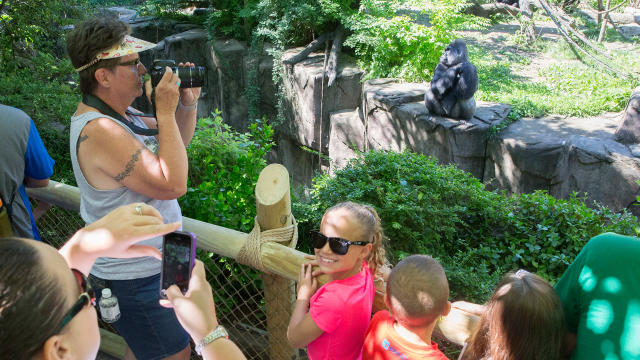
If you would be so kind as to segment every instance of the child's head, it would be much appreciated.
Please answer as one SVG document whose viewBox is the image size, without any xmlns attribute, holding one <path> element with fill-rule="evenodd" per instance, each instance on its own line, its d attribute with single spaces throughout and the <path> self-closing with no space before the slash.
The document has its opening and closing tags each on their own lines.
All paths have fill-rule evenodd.
<svg viewBox="0 0 640 360">
<path fill-rule="evenodd" d="M 411 255 L 401 261 L 394 267 L 389 275 L 385 300 L 395 319 L 402 325 L 406 327 L 420 327 L 429 326 L 435 322 L 440 316 L 448 314 L 450 309 L 449 296 L 449 285 L 443 268 L 435 259 L 425 255 Z"/>
<path fill-rule="evenodd" d="M 342 278 L 343 274 L 349 276 L 359 272 L 363 260 L 367 261 L 373 274 L 378 267 L 384 264 L 384 249 L 382 245 L 383 233 L 379 217 L 376 211 L 370 206 L 349 202 L 342 202 L 328 209 L 322 219 L 319 232 L 323 235 L 330 238 L 338 238 L 357 243 L 348 245 L 341 240 L 342 248 L 337 249 L 340 245 L 334 241 L 334 248 L 331 247 L 330 241 L 326 241 L 322 246 L 314 249 L 320 268 L 327 274 L 334 279 Z M 325 239 L 321 235 L 311 234 L 320 239 Z M 346 245 L 346 253 L 342 253 Z"/>
<path fill-rule="evenodd" d="M 478 330 L 472 337 L 468 347 L 473 359 L 486 357 L 496 360 L 559 359 L 561 352 L 561 346 L 565 331 L 565 325 L 564 314 L 560 298 L 552 287 L 543 279 L 536 275 L 523 270 L 508 273 L 498 286 L 488 304 L 485 312 L 481 318 Z"/>
</svg>

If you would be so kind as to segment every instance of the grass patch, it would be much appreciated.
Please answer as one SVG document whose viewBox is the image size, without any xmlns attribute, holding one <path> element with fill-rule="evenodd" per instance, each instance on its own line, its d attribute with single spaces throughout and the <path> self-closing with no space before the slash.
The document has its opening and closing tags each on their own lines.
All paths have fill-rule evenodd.
<svg viewBox="0 0 640 360">
<path fill-rule="evenodd" d="M 541 78 L 536 81 L 518 74 L 518 70 L 530 65 L 530 61 L 526 56 L 504 51 L 495 55 L 483 48 L 473 45 L 469 47 L 471 61 L 477 66 L 479 78 L 479 89 L 475 96 L 479 100 L 492 101 L 511 104 L 518 116 L 537 117 L 549 114 L 556 114 L 572 116 L 592 116 L 607 112 L 619 111 L 623 109 L 633 88 L 640 83 L 636 80 L 630 80 L 617 77 L 609 73 L 577 61 L 575 55 L 563 41 L 547 42 L 535 45 L 537 52 L 561 61 L 540 69 L 537 75 Z M 613 51 L 614 64 L 629 70 L 640 68 L 640 50 L 628 51 Z"/>
</svg>

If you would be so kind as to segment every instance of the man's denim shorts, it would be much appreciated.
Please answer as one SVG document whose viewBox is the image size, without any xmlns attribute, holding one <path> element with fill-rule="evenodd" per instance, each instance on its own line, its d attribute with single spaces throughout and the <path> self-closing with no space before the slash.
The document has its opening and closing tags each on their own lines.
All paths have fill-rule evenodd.
<svg viewBox="0 0 640 360">
<path fill-rule="evenodd" d="M 129 280 L 106 280 L 90 275 L 89 279 L 92 286 L 96 292 L 97 300 L 101 297 L 102 288 L 109 287 L 113 295 L 117 297 L 121 314 L 120 319 L 111 324 L 125 340 L 138 360 L 148 360 L 161 359 L 176 354 L 185 348 L 190 343 L 190 337 L 177 320 L 173 309 L 162 307 L 159 303 L 159 292 L 160 274 L 149 277 Z"/>
</svg>

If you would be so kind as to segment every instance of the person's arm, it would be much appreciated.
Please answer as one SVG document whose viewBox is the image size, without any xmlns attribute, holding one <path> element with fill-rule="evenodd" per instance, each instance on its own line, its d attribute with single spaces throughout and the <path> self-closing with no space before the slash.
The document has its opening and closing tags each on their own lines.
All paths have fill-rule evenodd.
<svg viewBox="0 0 640 360">
<path fill-rule="evenodd" d="M 159 250 L 153 246 L 141 245 L 136 245 L 137 242 L 161 235 L 177 230 L 180 226 L 180 222 L 164 224 L 160 214 L 154 207 L 141 203 L 133 203 L 113 210 L 102 218 L 78 231 L 60 248 L 59 252 L 66 260 L 70 268 L 76 268 L 87 276 L 97 257 L 130 258 L 134 257 L 151 256 L 160 259 L 161 255 Z M 138 214 L 137 206 L 140 206 L 142 215 Z"/>
<path fill-rule="evenodd" d="M 26 176 L 25 177 L 23 182 L 26 187 L 33 188 L 37 188 L 44 187 L 48 186 L 49 180 L 49 178 L 43 179 L 36 179 Z"/>
<path fill-rule="evenodd" d="M 197 260 L 191 275 L 188 292 L 184 296 L 176 285 L 170 286 L 167 290 L 167 294 L 168 300 L 161 300 L 161 305 L 167 307 L 173 307 L 179 322 L 192 338 L 195 344 L 200 344 L 205 337 L 219 326 L 217 319 L 212 291 L 210 284 L 206 280 L 206 276 L 204 265 L 201 261 Z M 241 351 L 233 341 L 225 338 L 218 338 L 204 346 L 201 351 L 202 357 L 206 360 L 222 359 L 229 360 L 242 360 L 246 359 Z"/>
<path fill-rule="evenodd" d="M 90 121 L 84 128 L 78 141 L 78 157 L 83 173 L 91 185 L 100 189 L 110 189 L 119 184 L 139 193 L 155 199 L 164 200 L 176 199 L 185 193 L 188 173 L 188 164 L 186 152 L 175 118 L 175 110 L 178 99 L 177 75 L 171 73 L 168 67 L 156 89 L 157 113 L 159 131 L 158 138 L 158 155 L 154 154 L 122 127 L 107 118 L 100 118 Z M 108 180 L 102 179 L 106 176 Z"/>
<path fill-rule="evenodd" d="M 302 348 L 320 336 L 323 332 L 314 321 L 309 312 L 310 297 L 316 292 L 318 285 L 317 281 L 312 274 L 312 264 L 302 264 L 299 276 L 297 298 L 287 330 L 287 337 L 290 345 L 295 348 Z"/>
<path fill-rule="evenodd" d="M 39 200 L 36 208 L 33 209 L 32 213 L 33 217 L 36 221 L 49 210 L 52 206 L 51 204 L 42 200 Z"/>
</svg>

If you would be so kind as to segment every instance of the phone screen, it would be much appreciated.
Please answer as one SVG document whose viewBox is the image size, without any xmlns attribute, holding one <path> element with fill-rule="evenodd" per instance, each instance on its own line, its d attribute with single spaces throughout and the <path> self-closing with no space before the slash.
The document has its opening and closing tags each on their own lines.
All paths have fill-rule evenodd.
<svg viewBox="0 0 640 360">
<path fill-rule="evenodd" d="M 187 292 L 191 273 L 194 262 L 196 242 L 194 234 L 186 232 L 172 232 L 164 236 L 163 247 L 161 282 L 160 294 L 162 298 L 166 298 L 166 289 L 174 284 L 178 286 L 183 293 Z"/>
</svg>

